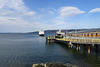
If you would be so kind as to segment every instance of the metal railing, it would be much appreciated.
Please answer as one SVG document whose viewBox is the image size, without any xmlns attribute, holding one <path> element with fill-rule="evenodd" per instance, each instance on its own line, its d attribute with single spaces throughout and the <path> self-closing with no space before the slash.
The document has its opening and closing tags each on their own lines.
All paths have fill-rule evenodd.
<svg viewBox="0 0 100 67">
<path fill-rule="evenodd" d="M 68 37 L 66 38 L 57 38 L 56 40 L 68 41 L 72 42 L 85 43 L 100 43 L 100 39 L 96 38 L 82 38 L 74 37 L 70 38 L 72 37 Z"/>
</svg>

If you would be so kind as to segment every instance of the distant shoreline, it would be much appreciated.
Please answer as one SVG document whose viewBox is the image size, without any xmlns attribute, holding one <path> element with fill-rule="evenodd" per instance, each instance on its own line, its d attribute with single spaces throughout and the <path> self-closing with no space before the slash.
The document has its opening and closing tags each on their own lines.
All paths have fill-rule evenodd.
<svg viewBox="0 0 100 67">
<path fill-rule="evenodd" d="M 89 32 L 89 31 L 93 32 L 96 31 L 100 31 L 100 28 L 93 28 L 89 29 L 62 29 L 61 28 L 62 32 L 67 32 L 78 31 Z M 23 33 L 21 34 L 26 33 L 38 33 L 38 31 L 33 31 L 35 32 L 1 32 L 0 34 L 6 34 L 4 33 L 11 34 L 16 34 Z M 44 30 L 46 34 L 47 33 L 55 33 L 59 30 L 55 29 L 57 30 Z"/>
</svg>

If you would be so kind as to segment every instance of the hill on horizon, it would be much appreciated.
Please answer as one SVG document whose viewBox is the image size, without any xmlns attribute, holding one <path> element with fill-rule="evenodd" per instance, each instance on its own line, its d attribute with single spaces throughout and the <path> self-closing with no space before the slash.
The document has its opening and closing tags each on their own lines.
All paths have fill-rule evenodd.
<svg viewBox="0 0 100 67">
<path fill-rule="evenodd" d="M 66 29 L 63 29 L 60 31 L 65 32 L 76 32 L 74 31 L 81 32 L 95 32 L 100 31 L 100 28 L 92 28 L 90 29 L 68 29 L 70 30 Z M 46 30 L 43 32 L 48 33 L 55 33 L 59 30 Z M 38 31 L 34 31 L 36 32 L 27 32 L 30 33 L 38 33 Z"/>
</svg>

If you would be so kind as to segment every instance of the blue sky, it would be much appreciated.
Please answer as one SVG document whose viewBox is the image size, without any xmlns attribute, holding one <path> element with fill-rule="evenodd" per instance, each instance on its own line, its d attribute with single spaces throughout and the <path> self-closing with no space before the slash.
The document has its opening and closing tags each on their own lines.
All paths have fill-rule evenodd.
<svg viewBox="0 0 100 67">
<path fill-rule="evenodd" d="M 61 29 L 75 29 L 92 28 L 100 28 L 100 0 L 0 0 L 0 32 L 28 32 L 37 31 L 42 29 L 46 30 Z"/>
</svg>

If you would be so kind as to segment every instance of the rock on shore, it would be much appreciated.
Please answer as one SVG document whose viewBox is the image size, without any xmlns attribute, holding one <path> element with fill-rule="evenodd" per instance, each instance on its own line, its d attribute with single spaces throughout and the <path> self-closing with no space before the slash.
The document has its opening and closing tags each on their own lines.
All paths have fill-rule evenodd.
<svg viewBox="0 0 100 67">
<path fill-rule="evenodd" d="M 70 64 L 66 63 L 68 64 L 55 63 L 44 63 L 46 64 L 41 63 L 39 64 L 33 64 L 33 66 L 31 67 L 78 67 L 80 66 Z"/>
</svg>

